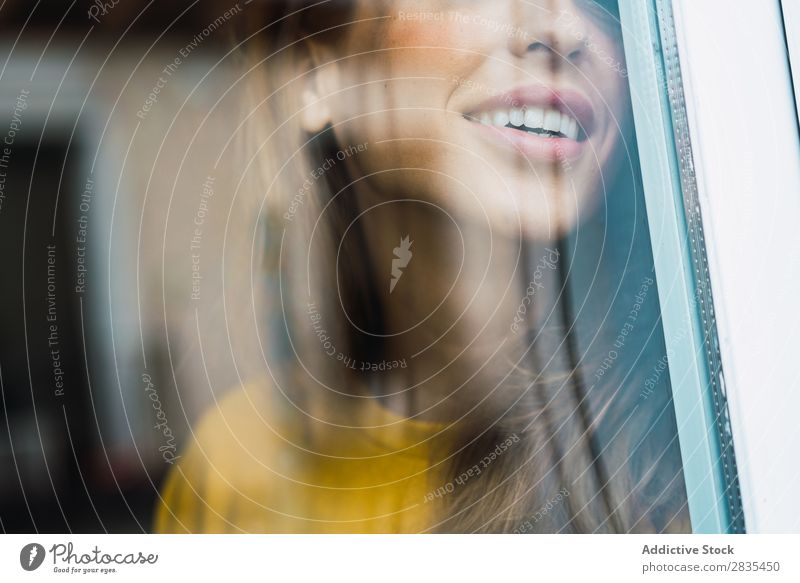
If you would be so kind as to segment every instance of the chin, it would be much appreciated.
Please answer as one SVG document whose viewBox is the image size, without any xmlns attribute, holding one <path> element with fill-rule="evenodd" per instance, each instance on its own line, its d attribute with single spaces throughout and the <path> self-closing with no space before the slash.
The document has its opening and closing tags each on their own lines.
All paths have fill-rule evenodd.
<svg viewBox="0 0 800 583">
<path fill-rule="evenodd" d="M 496 235 L 544 241 L 552 241 L 572 232 L 593 215 L 598 206 L 599 197 L 595 189 L 579 189 L 566 177 L 537 181 L 528 180 L 506 181 L 508 185 L 517 184 L 506 188 L 514 195 L 500 196 L 497 190 L 481 199 L 487 215 L 474 213 L 474 220 L 482 220 L 484 225 L 488 225 Z"/>
</svg>

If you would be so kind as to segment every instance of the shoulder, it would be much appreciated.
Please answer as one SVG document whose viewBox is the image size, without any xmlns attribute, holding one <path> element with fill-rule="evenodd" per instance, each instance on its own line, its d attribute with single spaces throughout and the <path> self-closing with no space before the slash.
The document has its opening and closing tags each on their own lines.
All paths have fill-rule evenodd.
<svg viewBox="0 0 800 583">
<path fill-rule="evenodd" d="M 169 470 L 157 503 L 154 530 L 163 533 L 186 532 L 240 532 L 246 529 L 236 518 L 240 507 L 252 506 L 244 515 L 253 518 L 268 511 L 266 496 L 272 487 L 276 463 L 280 460 L 281 426 L 268 404 L 269 397 L 265 388 L 256 383 L 230 391 L 206 411 L 194 428 L 186 445 Z"/>
<path fill-rule="evenodd" d="M 280 532 L 407 532 L 419 530 L 425 515 L 418 503 L 424 497 L 429 466 L 428 441 L 439 425 L 410 420 L 385 409 L 372 399 L 362 403 L 362 424 L 358 426 L 319 424 L 320 435 L 309 429 L 308 414 L 301 413 L 265 385 L 250 385 L 230 393 L 207 411 L 169 472 L 157 505 L 154 531 L 163 533 Z"/>
</svg>

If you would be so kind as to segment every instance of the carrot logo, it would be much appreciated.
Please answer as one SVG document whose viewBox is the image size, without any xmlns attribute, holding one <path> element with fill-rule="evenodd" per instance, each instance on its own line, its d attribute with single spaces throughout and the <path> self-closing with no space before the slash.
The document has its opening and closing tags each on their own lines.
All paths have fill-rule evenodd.
<svg viewBox="0 0 800 583">
<path fill-rule="evenodd" d="M 23 547 L 20 553 L 20 563 L 23 569 L 27 571 L 32 571 L 40 567 L 45 558 L 45 550 L 42 545 L 35 543 L 30 543 Z"/>
<path fill-rule="evenodd" d="M 392 265 L 390 287 L 390 294 L 392 293 L 397 283 L 404 273 L 401 271 L 407 267 L 413 255 L 410 249 L 413 243 L 408 235 L 401 239 L 399 247 L 395 247 L 393 250 L 394 257 L 392 261 Z"/>
</svg>

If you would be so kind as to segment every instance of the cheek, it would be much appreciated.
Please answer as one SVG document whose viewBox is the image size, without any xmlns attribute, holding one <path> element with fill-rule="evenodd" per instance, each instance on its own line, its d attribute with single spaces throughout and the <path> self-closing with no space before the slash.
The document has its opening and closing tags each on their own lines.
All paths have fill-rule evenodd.
<svg viewBox="0 0 800 583">
<path fill-rule="evenodd" d="M 492 38 L 486 31 L 457 21 L 452 18 L 452 11 L 445 8 L 443 3 L 432 2 L 418 3 L 413 2 L 407 3 L 400 2 L 392 11 L 389 18 L 383 25 L 379 35 L 381 48 L 393 48 L 388 58 L 395 70 L 402 71 L 425 70 L 443 72 L 450 72 L 454 75 L 468 71 L 477 66 L 482 61 L 481 54 L 488 53 Z"/>
<path fill-rule="evenodd" d="M 448 22 L 428 23 L 402 21 L 396 19 L 364 36 L 381 39 L 380 46 L 350 46 L 350 54 L 364 54 L 348 60 L 344 67 L 343 84 L 344 90 L 336 101 L 336 132 L 339 143 L 371 143 L 370 155 L 360 157 L 359 164 L 364 170 L 377 171 L 393 165 L 411 167 L 435 167 L 442 155 L 441 141 L 451 137 L 450 126 L 454 121 L 450 99 L 460 79 L 466 78 L 482 63 L 481 52 L 458 26 Z"/>
<path fill-rule="evenodd" d="M 457 47 L 466 41 L 462 29 L 451 17 L 451 4 L 442 0 L 400 0 L 391 3 L 390 7 L 383 13 L 382 27 L 384 30 L 381 36 L 387 46 L 409 47 L 414 46 L 434 46 Z"/>
<path fill-rule="evenodd" d="M 612 113 L 618 114 L 626 110 L 628 97 L 628 86 L 627 71 L 622 50 L 621 40 L 604 37 L 604 41 L 597 44 L 597 48 L 592 55 L 595 82 L 604 99 Z"/>
</svg>

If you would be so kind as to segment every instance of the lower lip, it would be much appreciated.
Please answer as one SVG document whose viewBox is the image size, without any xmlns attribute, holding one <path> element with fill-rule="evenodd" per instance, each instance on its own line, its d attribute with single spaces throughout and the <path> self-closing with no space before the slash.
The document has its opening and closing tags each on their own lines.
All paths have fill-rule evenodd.
<svg viewBox="0 0 800 583">
<path fill-rule="evenodd" d="M 486 136 L 506 148 L 517 152 L 530 159 L 554 162 L 572 161 L 580 157 L 584 151 L 585 143 L 567 138 L 547 137 L 515 129 L 493 126 L 467 120 L 471 125 L 475 126 Z"/>
</svg>

